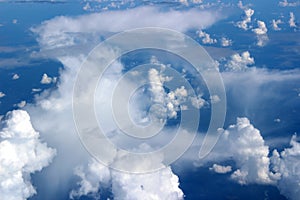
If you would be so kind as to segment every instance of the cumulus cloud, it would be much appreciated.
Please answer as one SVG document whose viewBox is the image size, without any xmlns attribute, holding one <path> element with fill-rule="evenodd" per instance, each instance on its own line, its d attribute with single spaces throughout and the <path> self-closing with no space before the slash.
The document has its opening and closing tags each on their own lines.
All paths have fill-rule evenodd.
<svg viewBox="0 0 300 200">
<path fill-rule="evenodd" d="M 232 167 L 230 166 L 224 166 L 216 164 L 213 164 L 213 166 L 209 168 L 210 170 L 216 172 L 214 173 L 224 174 L 228 173 L 232 171 Z"/>
<path fill-rule="evenodd" d="M 265 46 L 266 43 L 269 39 L 267 35 L 267 32 L 268 30 L 264 22 L 258 20 L 257 22 L 258 28 L 256 28 L 252 30 L 256 35 L 258 42 L 257 40 L 257 45 L 260 46 Z"/>
<path fill-rule="evenodd" d="M 272 22 L 272 26 L 273 30 L 278 31 L 282 29 L 277 25 L 284 23 L 281 21 L 283 20 L 278 19 L 280 20 L 274 20 L 273 18 Z"/>
<path fill-rule="evenodd" d="M 221 44 L 223 47 L 227 47 L 232 45 L 232 40 L 228 39 L 224 37 L 222 37 L 221 40 Z"/>
<path fill-rule="evenodd" d="M 55 83 L 57 79 L 58 78 L 54 77 L 53 78 L 48 76 L 46 73 L 44 73 L 40 82 L 42 84 L 48 84 Z"/>
<path fill-rule="evenodd" d="M 1 198 L 8 200 L 15 200 L 17 199 L 24 200 L 30 197 L 36 193 L 36 191 L 30 181 L 30 175 L 38 171 L 40 171 L 45 167 L 49 165 L 55 155 L 55 150 L 46 146 L 46 144 L 41 142 L 39 138 L 39 133 L 34 130 L 31 123 L 29 115 L 26 111 L 18 110 L 7 113 L 6 120 L 2 124 L 2 128 L 0 132 L 0 188 Z"/>
<path fill-rule="evenodd" d="M 2 97 L 6 96 L 6 94 L 2 92 L 0 92 L 0 98 L 4 98 Z"/>
<path fill-rule="evenodd" d="M 251 23 L 251 18 L 254 13 L 254 10 L 253 10 L 249 8 L 245 8 L 244 11 L 244 17 L 242 21 L 237 22 L 236 26 L 245 30 L 248 30 L 250 28 L 252 27 L 248 27 L 249 23 Z"/>
<path fill-rule="evenodd" d="M 149 200 L 155 199 L 160 200 L 168 199 L 173 200 L 182 200 L 184 196 L 183 193 L 179 187 L 179 181 L 178 176 L 174 175 L 170 167 L 166 167 L 158 171 L 152 173 L 142 174 L 131 174 L 121 173 L 116 171 L 112 172 L 112 189 L 115 199 L 134 200 L 144 199 Z"/>
<path fill-rule="evenodd" d="M 226 70 L 233 71 L 242 71 L 247 69 L 249 65 L 253 65 L 255 62 L 254 63 L 254 58 L 249 55 L 251 54 L 247 51 L 246 51 L 241 54 L 239 54 L 237 53 L 232 55 L 230 59 L 227 63 L 226 66 Z"/>
<path fill-rule="evenodd" d="M 92 199 L 100 199 L 100 195 L 99 192 L 100 186 L 104 187 L 108 187 L 111 177 L 109 168 L 103 165 L 94 159 L 91 159 L 87 165 L 88 166 L 79 166 L 75 168 L 75 172 L 74 172 L 79 178 L 80 176 L 80 180 L 81 181 L 76 184 L 80 187 L 77 189 L 73 189 L 70 193 L 70 198 L 72 199 L 77 198 L 83 196 L 90 196 L 94 198 Z"/>
<path fill-rule="evenodd" d="M 12 77 L 13 80 L 15 80 L 19 79 L 20 76 L 18 74 L 14 74 Z"/>
<path fill-rule="evenodd" d="M 269 170 L 270 160 L 268 156 L 269 152 L 269 148 L 265 144 L 264 140 L 261 135 L 259 130 L 253 127 L 250 122 L 247 118 L 238 118 L 236 125 L 232 125 L 227 128 L 223 133 L 222 139 L 222 143 L 227 144 L 227 148 L 230 153 L 235 161 L 238 168 L 231 174 L 231 178 L 241 184 L 256 183 L 264 184 L 268 184 L 273 183 L 272 175 Z"/>
<path fill-rule="evenodd" d="M 284 1 L 280 1 L 279 4 L 280 6 L 285 7 L 295 7 L 300 5 L 300 2 L 299 1 L 293 2 L 289 2 L 286 0 L 282 0 Z"/>
<path fill-rule="evenodd" d="M 300 193 L 300 144 L 297 140 L 296 135 L 294 135 L 291 140 L 290 143 L 291 147 L 285 149 L 280 153 L 276 150 L 273 151 L 273 154 L 271 158 L 274 172 L 280 177 L 277 184 L 279 189 L 282 194 L 289 198 L 293 200 L 295 200 L 299 199 Z"/>
<path fill-rule="evenodd" d="M 295 21 L 295 16 L 293 12 L 290 12 L 289 26 L 292 27 L 297 27 Z"/>
<path fill-rule="evenodd" d="M 19 108 L 22 108 L 26 106 L 26 101 L 24 100 L 15 105 L 16 106 Z"/>
<path fill-rule="evenodd" d="M 212 39 L 209 34 L 201 30 L 200 30 L 198 34 L 198 36 L 202 39 L 202 43 L 205 44 L 212 44 L 217 43 L 217 40 L 216 39 Z"/>
</svg>

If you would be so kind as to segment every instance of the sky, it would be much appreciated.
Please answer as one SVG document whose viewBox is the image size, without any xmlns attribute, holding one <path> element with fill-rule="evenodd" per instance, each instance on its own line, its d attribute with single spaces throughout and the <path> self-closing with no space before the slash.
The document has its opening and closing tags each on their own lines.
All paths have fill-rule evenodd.
<svg viewBox="0 0 300 200">
<path fill-rule="evenodd" d="M 127 0 L 114 1 L 102 0 L 80 0 L 76 1 L 54 0 L 38 0 L 26 1 L 0 0 L 0 200 L 104 199 L 129 200 L 141 199 L 158 200 L 231 199 L 300 200 L 300 123 L 299 119 L 300 105 L 300 1 L 295 0 L 253 1 L 212 0 L 141 1 Z"/>
</svg>

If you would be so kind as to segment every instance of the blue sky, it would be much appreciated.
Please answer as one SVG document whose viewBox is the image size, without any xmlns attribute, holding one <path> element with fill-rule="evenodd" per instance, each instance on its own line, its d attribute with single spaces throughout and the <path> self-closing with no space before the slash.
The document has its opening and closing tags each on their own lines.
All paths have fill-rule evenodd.
<svg viewBox="0 0 300 200">
<path fill-rule="evenodd" d="M 216 1 L 212 0 L 174 1 L 98 1 L 94 0 L 74 1 L 4 1 L 0 2 L 0 200 L 31 199 L 173 199 L 284 199 L 299 200 L 300 192 L 300 144 L 299 140 L 300 124 L 299 120 L 300 104 L 300 15 L 300 1 L 292 0 L 266 2 L 256 1 Z M 149 42 L 154 37 L 156 46 L 165 47 L 169 50 L 144 48 L 121 54 L 124 49 Z M 94 126 L 94 118 L 88 115 L 89 108 L 95 117 L 96 125 L 115 148 L 95 144 L 99 133 Z M 199 150 L 206 141 L 214 141 L 218 135 L 216 143 L 206 157 L 198 158 Z M 215 123 L 214 112 L 222 113 L 223 107 L 226 112 L 223 123 L 210 132 L 209 126 Z M 150 153 L 174 143 L 175 147 L 169 153 L 155 154 Z M 122 35 L 123 31 L 134 30 L 141 30 L 142 35 Z M 101 59 L 117 57 L 105 68 Z M 198 51 L 192 51 L 191 43 L 200 45 Z M 177 153 L 181 155 L 173 162 L 167 160 Z M 146 27 L 162 31 L 160 37 L 155 37 L 156 32 Z M 157 135 L 142 139 L 158 130 Z M 189 58 L 195 58 L 196 65 L 191 64 Z M 139 157 L 133 156 L 136 152 L 144 154 Z M 208 68 L 200 68 L 208 63 Z M 183 146 L 188 144 L 188 148 L 183 150 Z M 132 172 L 145 172 L 138 175 Z"/>
</svg>

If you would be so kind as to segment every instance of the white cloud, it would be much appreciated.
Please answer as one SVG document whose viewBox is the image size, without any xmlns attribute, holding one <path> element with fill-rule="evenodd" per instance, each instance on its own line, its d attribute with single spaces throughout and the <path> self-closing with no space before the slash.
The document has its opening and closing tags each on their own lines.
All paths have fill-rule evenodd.
<svg viewBox="0 0 300 200">
<path fill-rule="evenodd" d="M 290 12 L 289 26 L 292 27 L 297 27 L 295 21 L 295 16 L 293 12 Z"/>
<path fill-rule="evenodd" d="M 277 25 L 284 23 L 281 21 L 283 20 L 278 19 L 280 20 L 274 20 L 273 18 L 272 22 L 272 26 L 273 30 L 278 31 L 282 29 Z"/>
<path fill-rule="evenodd" d="M 24 200 L 30 197 L 36 193 L 35 189 L 30 182 L 30 175 L 38 171 L 41 171 L 44 167 L 48 166 L 55 154 L 55 150 L 48 148 L 46 144 L 41 142 L 39 138 L 39 133 L 34 130 L 31 124 L 29 115 L 26 111 L 18 110 L 7 113 L 7 118 L 3 123 L 3 127 L 0 133 L 0 183 L 1 187 L 0 188 L 1 198 L 8 200 L 15 200 L 17 199 Z"/>
<path fill-rule="evenodd" d="M 198 109 L 202 108 L 205 104 L 206 102 L 202 97 L 202 95 L 197 95 L 199 96 L 191 97 L 190 96 L 190 100 L 193 106 Z"/>
<path fill-rule="evenodd" d="M 214 173 L 224 174 L 228 173 L 232 171 L 232 167 L 230 166 L 224 166 L 216 164 L 213 164 L 213 166 L 209 168 L 210 170 L 216 172 Z"/>
<path fill-rule="evenodd" d="M 224 47 L 231 46 L 232 44 L 232 40 L 228 39 L 224 37 L 222 37 L 221 40 L 221 45 Z"/>
<path fill-rule="evenodd" d="M 257 40 L 257 45 L 260 46 L 265 46 L 266 43 L 269 39 L 267 35 L 267 32 L 268 30 L 264 22 L 258 20 L 257 22 L 258 28 L 256 28 L 252 30 L 256 35 L 258 42 Z"/>
<path fill-rule="evenodd" d="M 111 178 L 110 176 L 110 172 L 109 168 L 96 161 L 95 159 L 91 159 L 91 160 L 86 167 L 80 166 L 75 169 L 75 175 L 77 175 L 81 180 L 77 183 L 79 186 L 78 190 L 73 189 L 70 193 L 70 198 L 72 199 L 83 196 L 92 196 L 94 200 L 95 199 L 100 199 L 100 195 L 99 192 L 100 186 L 104 187 L 108 187 Z"/>
<path fill-rule="evenodd" d="M 251 18 L 254 13 L 254 10 L 253 10 L 249 8 L 245 8 L 244 11 L 244 15 L 245 15 L 243 19 L 243 21 L 241 21 L 237 22 L 236 26 L 245 30 L 247 30 L 252 27 L 248 27 L 248 24 L 251 23 Z"/>
<path fill-rule="evenodd" d="M 26 106 L 26 101 L 22 100 L 24 101 L 22 101 L 15 105 L 19 108 L 22 108 Z"/>
<path fill-rule="evenodd" d="M 46 73 L 44 73 L 40 82 L 42 84 L 48 84 L 55 83 L 57 79 L 58 78 L 54 77 L 53 78 L 48 76 Z"/>
<path fill-rule="evenodd" d="M 218 95 L 211 95 L 210 98 L 210 100 L 212 104 L 217 103 L 221 100 L 220 99 Z"/>
<path fill-rule="evenodd" d="M 18 74 L 14 74 L 12 78 L 14 80 L 20 79 L 19 78 L 20 76 Z"/>
<path fill-rule="evenodd" d="M 198 36 L 202 39 L 202 43 L 205 44 L 212 44 L 217 43 L 217 40 L 216 39 L 212 39 L 209 34 L 201 30 L 200 30 L 198 34 Z"/>
<path fill-rule="evenodd" d="M 237 54 L 232 55 L 230 60 L 227 62 L 226 66 L 226 70 L 233 71 L 238 71 L 245 70 L 247 69 L 249 65 L 253 65 L 255 62 L 254 63 L 254 58 L 249 55 L 251 54 L 247 51 L 246 51 L 241 54 L 235 53 Z"/>
<path fill-rule="evenodd" d="M 2 92 L 0 92 L 0 98 L 4 97 L 5 95 L 6 97 L 6 94 Z"/>
<path fill-rule="evenodd" d="M 300 5 L 300 2 L 299 1 L 293 2 L 289 2 L 286 0 L 282 0 L 284 1 L 280 1 L 279 4 L 280 6 L 285 7 L 295 7 Z"/>
<path fill-rule="evenodd" d="M 222 138 L 222 143 L 228 145 L 227 148 L 230 153 L 236 162 L 238 169 L 233 172 L 231 178 L 241 184 L 256 183 L 265 184 L 269 184 L 274 182 L 272 179 L 272 175 L 269 170 L 270 160 L 268 156 L 269 152 L 268 146 L 265 145 L 264 140 L 261 135 L 259 131 L 251 125 L 249 120 L 246 118 L 237 118 L 237 124 L 229 126 L 229 128 L 224 131 Z"/>
<path fill-rule="evenodd" d="M 113 33 L 135 28 L 150 27 L 160 27 L 174 29 L 183 32 L 192 29 L 204 28 L 209 26 L 221 18 L 219 12 L 207 11 L 203 11 L 196 9 L 191 9 L 184 11 L 175 11 L 175 10 L 164 12 L 160 11 L 158 8 L 152 7 L 139 7 L 120 11 L 108 11 L 84 15 L 74 18 L 61 16 L 44 22 L 41 26 L 33 28 L 32 31 L 39 34 L 39 42 L 44 48 L 51 49 L 62 47 L 66 47 L 80 44 L 84 44 L 91 41 L 97 44 L 99 40 L 98 34 L 103 35 L 107 33 Z"/>
<path fill-rule="evenodd" d="M 141 174 L 130 174 L 122 173 L 115 171 L 112 172 L 112 190 L 114 194 L 114 198 L 116 199 L 133 200 L 137 200 L 141 199 L 150 200 L 156 199 L 157 200 L 166 200 L 164 199 L 173 200 L 182 200 L 184 195 L 179 186 L 179 181 L 178 176 L 174 175 L 170 167 L 167 167 L 153 173 Z"/>
<path fill-rule="evenodd" d="M 294 135 L 291 140 L 290 143 L 291 147 L 285 149 L 280 153 L 279 154 L 277 150 L 274 150 L 271 159 L 274 171 L 280 178 L 278 181 L 277 185 L 281 193 L 287 197 L 292 200 L 298 200 L 300 195 L 300 144 L 296 139 L 296 135 Z"/>
<path fill-rule="evenodd" d="M 13 24 L 17 24 L 18 22 L 18 20 L 17 19 L 13 19 L 12 22 Z"/>
</svg>

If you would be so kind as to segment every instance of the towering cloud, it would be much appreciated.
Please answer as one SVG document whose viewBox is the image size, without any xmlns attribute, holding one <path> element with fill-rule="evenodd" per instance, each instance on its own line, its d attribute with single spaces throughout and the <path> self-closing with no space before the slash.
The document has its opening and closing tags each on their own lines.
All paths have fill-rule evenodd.
<svg viewBox="0 0 300 200">
<path fill-rule="evenodd" d="M 56 151 L 40 141 L 39 137 L 39 133 L 34 130 L 31 123 L 29 115 L 26 111 L 18 110 L 7 113 L 6 119 L 2 124 L 2 128 L 0 132 L 0 189 L 1 199 L 10 200 L 24 200 L 30 197 L 36 193 L 34 186 L 30 183 L 30 175 L 38 171 L 41 171 L 44 167 L 48 166 L 55 155 Z"/>
</svg>

